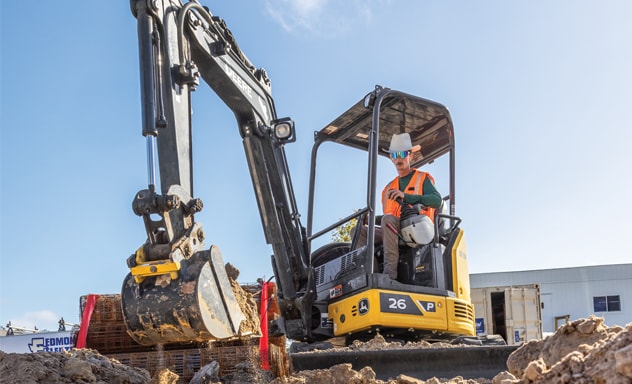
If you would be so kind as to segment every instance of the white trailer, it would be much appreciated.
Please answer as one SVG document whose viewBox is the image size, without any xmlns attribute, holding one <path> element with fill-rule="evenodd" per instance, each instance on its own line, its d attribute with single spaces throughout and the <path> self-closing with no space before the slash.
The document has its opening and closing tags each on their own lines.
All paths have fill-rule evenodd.
<svg viewBox="0 0 632 384">
<path fill-rule="evenodd" d="M 75 331 L 59 331 L 53 332 L 31 333 L 0 336 L 0 351 L 8 353 L 23 353 L 46 352 L 58 352 L 67 351 L 75 347 Z"/>
<path fill-rule="evenodd" d="M 518 345 L 531 340 L 542 338 L 542 321 L 541 312 L 540 289 L 538 284 L 492 287 L 471 288 L 471 294 L 472 302 L 475 308 L 476 330 L 479 336 L 496 334 L 502 336 L 509 345 Z"/>
</svg>

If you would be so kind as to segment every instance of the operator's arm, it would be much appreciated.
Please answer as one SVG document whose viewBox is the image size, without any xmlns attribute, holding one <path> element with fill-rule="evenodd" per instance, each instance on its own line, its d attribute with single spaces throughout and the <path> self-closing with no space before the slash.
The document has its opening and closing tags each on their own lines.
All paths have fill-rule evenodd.
<svg viewBox="0 0 632 384">
<path fill-rule="evenodd" d="M 422 204 L 428 207 L 435 208 L 439 208 L 441 205 L 442 198 L 440 194 L 433 183 L 429 178 L 425 178 L 423 186 L 423 195 L 408 194 L 404 194 L 404 202 L 412 205 L 417 204 Z"/>
</svg>

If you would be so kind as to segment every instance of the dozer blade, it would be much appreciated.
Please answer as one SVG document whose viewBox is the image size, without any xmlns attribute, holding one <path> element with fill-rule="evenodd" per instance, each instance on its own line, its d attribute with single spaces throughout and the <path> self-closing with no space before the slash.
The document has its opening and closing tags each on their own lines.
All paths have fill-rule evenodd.
<svg viewBox="0 0 632 384">
<path fill-rule="evenodd" d="M 370 366 L 374 371 L 377 379 L 386 380 L 401 374 L 422 380 L 428 380 L 433 377 L 450 378 L 460 376 L 466 379 L 484 378 L 491 379 L 499 373 L 508 369 L 506 363 L 510 354 L 516 350 L 519 346 L 480 346 L 437 348 L 398 349 L 354 351 L 318 351 L 303 353 L 292 353 L 290 357 L 292 366 L 295 371 L 322 369 L 327 369 L 335 365 L 343 363 L 351 363 L 354 370 L 359 370 L 366 366 Z"/>
<path fill-rule="evenodd" d="M 171 281 L 167 275 L 147 277 L 138 285 L 130 272 L 124 281 L 121 296 L 123 313 L 128 332 L 135 341 L 143 345 L 153 345 L 169 343 L 197 342 L 226 339 L 238 336 L 240 324 L 245 318 L 236 299 L 227 276 L 221 255 L 216 246 L 211 246 L 210 250 L 198 252 L 188 259 L 181 261 L 179 274 L 177 279 Z"/>
</svg>

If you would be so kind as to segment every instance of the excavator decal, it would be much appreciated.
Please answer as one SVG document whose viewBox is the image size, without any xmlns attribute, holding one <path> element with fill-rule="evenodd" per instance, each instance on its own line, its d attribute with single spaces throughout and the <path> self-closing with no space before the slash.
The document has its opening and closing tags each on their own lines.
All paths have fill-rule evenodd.
<svg viewBox="0 0 632 384">
<path fill-rule="evenodd" d="M 423 316 L 423 313 L 420 311 L 411 298 L 410 295 L 403 295 L 388 293 L 380 293 L 380 310 L 383 312 L 387 312 L 416 315 Z"/>
<path fill-rule="evenodd" d="M 364 315 L 368 313 L 370 308 L 369 301 L 368 299 L 364 298 L 360 300 L 358 304 L 358 312 L 360 315 Z"/>
<path fill-rule="evenodd" d="M 436 312 L 436 303 L 434 302 L 418 300 L 417 302 L 420 306 L 424 312 Z"/>
</svg>

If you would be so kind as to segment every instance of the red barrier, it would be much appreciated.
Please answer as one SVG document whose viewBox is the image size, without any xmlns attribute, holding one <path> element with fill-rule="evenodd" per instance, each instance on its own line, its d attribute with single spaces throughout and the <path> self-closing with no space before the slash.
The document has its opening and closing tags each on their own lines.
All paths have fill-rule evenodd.
<svg viewBox="0 0 632 384">
<path fill-rule="evenodd" d="M 268 304 L 269 299 L 268 290 L 269 282 L 263 282 L 262 285 L 260 301 L 260 319 L 261 337 L 259 343 L 259 347 L 261 363 L 261 369 L 270 370 L 269 357 L 268 330 Z"/>
<path fill-rule="evenodd" d="M 77 337 L 76 348 L 85 348 L 86 346 L 87 334 L 92 314 L 93 313 L 98 295 L 91 294 L 88 295 L 83 313 L 79 332 Z"/>
</svg>

